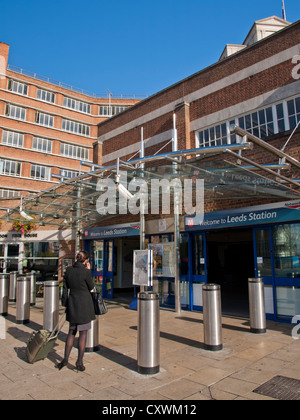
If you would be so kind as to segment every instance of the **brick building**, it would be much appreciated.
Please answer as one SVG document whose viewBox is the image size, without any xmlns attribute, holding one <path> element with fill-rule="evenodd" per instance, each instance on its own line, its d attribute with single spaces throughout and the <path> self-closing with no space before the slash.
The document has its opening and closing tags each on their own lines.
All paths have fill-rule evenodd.
<svg viewBox="0 0 300 420">
<path fill-rule="evenodd" d="M 12 208 L 20 204 L 20 197 L 35 194 L 59 183 L 60 179 L 52 176 L 71 178 L 89 169 L 81 161 L 91 161 L 101 163 L 101 152 L 97 140 L 97 124 L 135 104 L 139 100 L 132 98 L 118 98 L 101 96 L 81 90 L 57 81 L 8 65 L 9 45 L 0 42 L 0 205 L 3 209 Z M 12 221 L 3 217 L 0 238 L 0 263 L 5 271 L 22 270 L 22 267 L 41 269 L 44 277 L 57 270 L 58 255 L 74 259 L 74 232 L 70 229 L 62 233 L 59 222 L 45 226 L 41 223 L 38 230 L 26 235 L 13 230 Z"/>
<path fill-rule="evenodd" d="M 138 103 L 121 113 L 100 123 L 92 141 L 94 165 L 89 173 L 77 178 L 26 202 L 26 211 L 39 214 L 51 207 L 51 212 L 45 220 L 52 223 L 55 218 L 63 220 L 74 199 L 84 215 L 78 219 L 83 229 L 82 239 L 86 250 L 90 251 L 93 274 L 102 286 L 103 295 L 110 299 L 117 290 L 132 289 L 133 250 L 139 249 L 144 223 L 141 215 L 121 213 L 108 217 L 100 215 L 98 180 L 109 180 L 120 191 L 120 184 L 114 182 L 120 168 L 129 174 L 131 187 L 140 178 L 150 184 L 152 179 L 192 178 L 195 182 L 204 179 L 204 219 L 200 219 L 185 211 L 177 220 L 171 207 L 169 213 L 145 214 L 145 245 L 155 252 L 155 278 L 152 287 L 159 291 L 162 305 L 173 306 L 176 298 L 174 267 L 180 259 L 180 284 L 181 306 L 189 310 L 202 309 L 202 284 L 210 282 L 221 284 L 223 312 L 233 314 L 248 315 L 248 277 L 262 276 L 264 280 L 266 311 L 268 317 L 279 320 L 289 319 L 300 311 L 300 221 L 299 205 L 300 178 L 299 149 L 300 93 L 300 22 L 290 23 L 274 16 L 255 22 L 242 45 L 226 45 L 218 62 Z M 178 260 L 173 251 L 178 225 L 180 231 Z M 75 198 L 81 184 L 81 198 Z M 166 189 L 161 192 L 160 197 L 167 195 Z"/>
<path fill-rule="evenodd" d="M 299 212 L 299 185 L 300 133 L 298 124 L 300 119 L 300 21 L 292 24 L 274 16 L 255 23 L 241 46 L 227 45 L 218 62 L 146 99 L 121 114 L 98 124 L 98 144 L 102 145 L 102 163 L 106 166 L 114 165 L 117 159 L 127 161 L 140 151 L 142 138 L 146 157 L 162 152 L 166 154 L 179 150 L 192 150 L 198 173 L 210 167 L 223 172 L 219 181 L 205 198 L 205 218 L 202 224 L 195 223 L 192 217 L 183 214 L 180 219 L 181 305 L 192 310 L 202 307 L 202 284 L 208 282 L 221 283 L 224 309 L 228 313 L 246 314 L 248 310 L 247 278 L 259 275 L 263 276 L 265 285 L 266 313 L 272 319 L 287 319 L 300 311 L 300 235 Z M 107 277 L 110 292 L 115 287 L 125 287 L 130 285 L 130 269 L 132 250 L 139 248 L 138 236 L 134 237 L 132 228 L 120 225 L 120 217 L 100 225 L 85 230 L 86 249 L 90 250 L 95 259 L 94 274 L 99 274 L 96 261 L 99 256 L 103 278 Z M 146 216 L 147 244 L 173 244 L 174 218 L 163 215 L 154 216 L 150 214 Z M 158 277 L 162 303 L 174 305 L 174 280 L 162 271 Z M 264 141 L 262 147 L 256 143 L 253 149 L 234 152 L 234 146 L 240 147 L 244 136 L 231 131 L 232 124 Z M 283 158 L 267 149 L 268 144 L 296 159 L 291 165 Z M 252 195 L 243 194 L 241 179 L 249 179 Z M 122 223 L 128 222 L 138 223 L 139 219 L 132 216 L 122 219 Z M 243 168 L 244 173 L 233 172 L 239 168 Z M 224 195 L 223 182 L 228 188 Z M 160 264 L 164 265 L 162 252 Z M 187 159 L 189 152 L 181 157 Z M 223 167 L 217 163 L 221 158 Z"/>
</svg>

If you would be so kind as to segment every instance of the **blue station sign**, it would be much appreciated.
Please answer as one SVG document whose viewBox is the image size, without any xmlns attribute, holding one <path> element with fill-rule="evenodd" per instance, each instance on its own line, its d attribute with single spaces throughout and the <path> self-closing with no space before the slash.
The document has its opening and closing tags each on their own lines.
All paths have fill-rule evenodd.
<svg viewBox="0 0 300 420">
<path fill-rule="evenodd" d="M 185 217 L 185 228 L 187 231 L 194 230 L 203 230 L 223 228 L 271 223 L 276 223 L 292 221 L 300 221 L 300 201 L 291 201 L 293 202 L 275 203 L 261 206 L 227 210 L 216 212 L 205 213 L 203 218 L 196 215 Z"/>
<path fill-rule="evenodd" d="M 127 224 L 117 225 L 101 227 L 96 227 L 84 229 L 83 234 L 83 239 L 101 239 L 112 238 L 132 236 L 136 236 L 140 235 L 140 223 L 129 223 Z"/>
</svg>

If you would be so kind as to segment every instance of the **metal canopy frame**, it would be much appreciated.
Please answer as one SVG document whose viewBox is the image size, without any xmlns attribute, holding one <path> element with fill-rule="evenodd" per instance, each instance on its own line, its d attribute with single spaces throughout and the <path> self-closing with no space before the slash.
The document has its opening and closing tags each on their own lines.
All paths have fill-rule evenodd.
<svg viewBox="0 0 300 420">
<path fill-rule="evenodd" d="M 140 150 L 127 161 L 118 160 L 114 165 L 104 166 L 84 161 L 80 164 L 90 167 L 90 171 L 81 174 L 73 178 L 64 178 L 57 175 L 52 176 L 61 180 L 57 185 L 33 195 L 25 196 L 17 208 L 6 209 L 6 214 L 1 217 L 10 220 L 20 220 L 20 213 L 28 215 L 35 218 L 35 224 L 55 226 L 61 229 L 70 228 L 77 229 L 76 250 L 79 251 L 80 236 L 83 228 L 102 223 L 117 215 L 99 214 L 96 207 L 96 201 L 100 194 L 97 188 L 98 179 L 110 178 L 114 180 L 116 189 L 121 193 L 122 180 L 120 176 L 120 170 L 126 170 L 129 182 L 139 176 L 149 186 L 152 179 L 178 179 L 182 180 L 194 178 L 204 179 L 204 201 L 235 199 L 250 199 L 254 203 L 255 199 L 261 200 L 263 198 L 287 200 L 298 199 L 300 195 L 300 180 L 290 178 L 281 174 L 282 170 L 289 170 L 291 166 L 300 169 L 300 162 L 284 152 L 285 146 L 280 150 L 237 126 L 231 127 L 232 132 L 239 136 L 239 143 L 222 145 L 198 149 L 177 150 L 177 141 L 176 118 L 174 113 L 173 118 L 173 138 L 166 144 L 172 143 L 172 152 L 160 153 L 166 145 L 159 149 L 157 153 L 151 156 L 144 156 L 143 128 L 141 128 Z M 178 314 L 181 310 L 180 296 L 179 253 L 180 236 L 179 223 L 179 214 L 175 210 L 174 215 L 175 270 L 175 310 Z M 261 164 L 244 156 L 243 153 L 253 149 L 253 145 L 261 147 L 279 158 L 279 163 Z M 144 249 L 145 243 L 145 215 L 143 211 L 145 203 L 141 197 L 140 210 L 140 249 Z M 173 196 L 174 209 L 177 207 L 176 192 L 174 187 Z M 129 197 L 127 185 L 123 186 Z M 141 157 L 133 159 L 139 153 Z M 242 162 L 248 163 L 243 167 Z M 158 195 L 162 195 L 161 190 Z"/>
<path fill-rule="evenodd" d="M 288 169 L 292 165 L 300 169 L 300 162 L 258 138 L 238 127 L 232 127 L 232 131 L 241 137 L 240 143 L 208 147 L 201 149 L 190 149 L 158 154 L 124 161 L 118 159 L 115 164 L 108 166 L 97 165 L 92 162 L 81 161 L 81 165 L 90 166 L 90 171 L 82 173 L 76 177 L 70 178 L 53 175 L 54 178 L 59 178 L 60 182 L 56 185 L 38 193 L 23 197 L 22 207 L 25 212 L 34 217 L 37 224 L 56 226 L 62 228 L 76 228 L 77 230 L 106 221 L 110 217 L 117 215 L 100 215 L 96 208 L 96 201 L 100 194 L 97 188 L 97 182 L 101 179 L 110 177 L 116 181 L 120 170 L 127 171 L 128 182 L 136 177 L 141 177 L 150 185 L 151 179 L 178 178 L 182 180 L 193 177 L 204 179 L 205 201 L 228 199 L 263 198 L 295 199 L 300 197 L 300 182 L 282 175 L 280 171 Z M 244 156 L 242 151 L 253 150 L 253 143 L 260 146 L 276 155 L 280 160 L 278 164 L 260 164 Z M 13 208 L 1 208 L 7 212 L 0 217 L 8 221 L 23 220 L 20 216 L 20 206 Z M 226 159 L 226 155 L 236 158 L 236 162 L 232 162 Z M 261 171 L 264 175 L 258 174 L 257 170 Z M 242 161 L 248 164 L 242 166 Z"/>
</svg>

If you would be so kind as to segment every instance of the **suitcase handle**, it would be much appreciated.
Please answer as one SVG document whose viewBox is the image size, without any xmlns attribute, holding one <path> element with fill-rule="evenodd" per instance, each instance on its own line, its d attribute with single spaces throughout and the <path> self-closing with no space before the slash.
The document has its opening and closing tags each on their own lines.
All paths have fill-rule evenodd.
<svg viewBox="0 0 300 420">
<path fill-rule="evenodd" d="M 49 339 L 53 338 L 54 336 L 59 334 L 59 333 L 63 327 L 64 324 L 66 320 L 66 310 L 59 319 L 58 323 L 57 324 L 51 333 L 49 337 Z M 59 326 L 62 321 L 62 323 L 60 327 Z"/>
</svg>

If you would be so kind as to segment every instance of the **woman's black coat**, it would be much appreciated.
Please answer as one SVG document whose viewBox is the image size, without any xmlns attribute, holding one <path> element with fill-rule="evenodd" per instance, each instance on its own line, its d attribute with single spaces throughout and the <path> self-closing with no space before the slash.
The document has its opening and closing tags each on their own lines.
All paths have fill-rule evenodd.
<svg viewBox="0 0 300 420">
<path fill-rule="evenodd" d="M 85 324 L 95 319 L 94 305 L 90 291 L 94 288 L 94 282 L 90 271 L 82 263 L 77 261 L 74 265 L 67 268 L 64 275 L 62 301 L 62 305 L 66 307 L 66 319 L 72 324 Z"/>
</svg>

